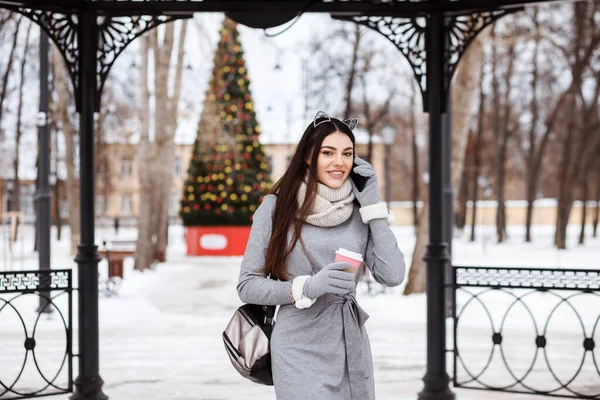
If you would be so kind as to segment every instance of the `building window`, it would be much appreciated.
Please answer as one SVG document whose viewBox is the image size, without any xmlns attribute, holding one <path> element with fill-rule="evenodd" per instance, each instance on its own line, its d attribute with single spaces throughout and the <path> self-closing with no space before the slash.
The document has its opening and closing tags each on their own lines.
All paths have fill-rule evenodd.
<svg viewBox="0 0 600 400">
<path fill-rule="evenodd" d="M 8 212 L 14 211 L 13 198 L 13 191 L 12 187 L 7 184 L 7 188 L 5 192 L 6 205 L 5 210 Z"/>
<path fill-rule="evenodd" d="M 104 216 L 105 215 L 107 210 L 106 197 L 102 195 L 98 195 L 95 199 L 95 205 L 96 215 L 100 216 Z"/>
<path fill-rule="evenodd" d="M 65 196 L 60 199 L 59 210 L 59 215 L 61 219 L 66 219 L 69 215 L 69 211 L 68 200 Z"/>
<path fill-rule="evenodd" d="M 131 177 L 133 174 L 133 161 L 130 159 L 125 159 L 125 158 L 121 160 L 121 169 L 120 174 L 121 172 L 121 177 Z"/>
<path fill-rule="evenodd" d="M 98 168 L 97 173 L 99 174 L 103 174 L 107 172 L 107 165 L 105 159 L 98 164 Z"/>
<path fill-rule="evenodd" d="M 35 212 L 34 208 L 35 186 L 31 185 L 27 185 L 25 186 L 21 186 L 20 195 L 20 209 L 25 216 L 34 216 Z"/>
<path fill-rule="evenodd" d="M 121 196 L 120 213 L 121 215 L 128 216 L 132 214 L 132 195 L 130 194 L 126 194 Z"/>
<path fill-rule="evenodd" d="M 170 198 L 169 211 L 169 216 L 177 216 L 179 212 L 180 202 L 180 195 L 176 194 L 171 194 Z"/>
<path fill-rule="evenodd" d="M 181 159 L 180 157 L 176 157 L 174 161 L 174 172 L 175 176 L 179 176 L 181 173 Z"/>
</svg>

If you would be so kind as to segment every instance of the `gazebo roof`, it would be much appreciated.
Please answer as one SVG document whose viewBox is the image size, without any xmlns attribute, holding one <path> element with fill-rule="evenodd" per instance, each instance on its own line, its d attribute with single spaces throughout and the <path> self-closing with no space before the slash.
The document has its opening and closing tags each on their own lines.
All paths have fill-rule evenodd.
<svg viewBox="0 0 600 400">
<path fill-rule="evenodd" d="M 462 13 L 516 7 L 530 3 L 540 3 L 549 2 L 554 0 L 369 0 L 314 0 L 310 2 L 306 0 L 25 0 L 21 1 L 9 0 L 0 0 L 0 5 L 52 10 L 68 12 L 83 8 L 92 9 L 102 12 L 120 14 L 182 13 L 199 12 L 234 12 L 257 13 L 266 11 L 280 13 L 323 12 L 337 15 L 404 16 L 424 14 L 434 11 L 443 11 L 451 13 Z"/>
</svg>

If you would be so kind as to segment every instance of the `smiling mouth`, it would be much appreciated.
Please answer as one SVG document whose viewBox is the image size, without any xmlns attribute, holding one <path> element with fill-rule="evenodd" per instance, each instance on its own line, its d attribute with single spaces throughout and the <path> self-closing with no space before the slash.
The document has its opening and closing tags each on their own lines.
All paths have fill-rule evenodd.
<svg viewBox="0 0 600 400">
<path fill-rule="evenodd" d="M 329 171 L 327 172 L 331 177 L 338 178 L 345 176 L 343 172 L 336 172 L 338 171 L 332 172 Z"/>
</svg>

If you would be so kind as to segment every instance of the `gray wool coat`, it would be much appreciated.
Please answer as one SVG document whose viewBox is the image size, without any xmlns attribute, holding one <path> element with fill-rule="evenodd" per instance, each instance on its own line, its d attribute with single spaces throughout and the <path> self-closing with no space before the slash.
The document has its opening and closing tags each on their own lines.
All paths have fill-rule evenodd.
<svg viewBox="0 0 600 400">
<path fill-rule="evenodd" d="M 329 294 L 320 297 L 309 309 L 298 309 L 292 304 L 289 296 L 291 281 L 296 276 L 313 274 L 334 261 L 335 251 L 340 247 L 363 254 L 369 238 L 365 261 L 374 279 L 383 285 L 394 286 L 401 284 L 405 275 L 404 256 L 398 247 L 397 242 L 385 219 L 375 219 L 364 225 L 356 205 L 350 218 L 342 224 L 332 227 L 321 227 L 305 224 L 302 230 L 302 236 L 309 258 L 298 243 L 290 254 L 288 265 L 291 280 L 286 282 L 269 279 L 260 270 L 264 266 L 266 253 L 271 234 L 272 218 L 277 196 L 267 195 L 255 213 L 249 240 L 243 259 L 237 288 L 240 299 L 245 303 L 268 305 L 280 305 L 271 339 L 272 370 L 277 400 L 370 400 L 375 398 L 372 356 L 368 337 L 364 324 L 368 316 L 358 305 L 353 292 L 343 297 Z M 358 272 L 356 282 L 361 278 Z M 310 258 L 316 264 L 311 265 Z"/>
</svg>

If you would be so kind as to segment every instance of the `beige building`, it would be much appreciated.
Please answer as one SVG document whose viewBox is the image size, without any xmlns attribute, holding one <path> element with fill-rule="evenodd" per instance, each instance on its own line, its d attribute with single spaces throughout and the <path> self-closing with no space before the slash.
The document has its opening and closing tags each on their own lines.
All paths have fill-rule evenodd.
<svg viewBox="0 0 600 400">
<path fill-rule="evenodd" d="M 113 220 L 117 217 L 124 222 L 135 219 L 138 215 L 141 196 L 138 171 L 138 146 L 134 144 L 115 143 L 106 145 L 106 162 L 98 166 L 96 185 L 96 214 L 99 220 L 106 219 Z M 179 144 L 175 146 L 175 154 L 173 166 L 173 177 L 169 202 L 169 217 L 174 218 L 178 217 L 179 203 L 183 183 L 187 176 L 187 170 L 192 154 L 193 145 Z"/>
<path fill-rule="evenodd" d="M 119 218 L 120 224 L 135 224 L 139 209 L 140 200 L 138 171 L 137 144 L 110 144 L 106 146 L 107 162 L 99 165 L 97 172 L 96 203 L 97 224 L 112 224 L 115 218 Z M 169 214 L 174 223 L 178 218 L 179 201 L 192 154 L 193 145 L 180 144 L 175 146 L 175 152 Z M 295 144 L 266 142 L 263 146 L 272 168 L 272 180 L 275 181 L 282 176 L 289 162 L 289 157 L 293 153 Z M 532 221 L 534 225 L 556 224 L 556 199 L 542 199 L 536 201 Z M 21 209 L 26 223 L 31 223 L 35 220 L 33 200 L 36 182 L 24 179 L 21 183 Z M 51 202 L 52 220 L 55 221 L 57 210 L 64 222 L 68 214 L 65 185 L 61 180 L 58 194 L 53 185 Z M 385 174 L 384 145 L 375 141 L 373 148 L 373 164 L 380 182 L 381 198 L 385 200 Z M 392 201 L 390 210 L 396 215 L 396 225 L 412 225 L 412 203 L 407 201 Z M 525 220 L 526 205 L 524 201 L 513 200 L 506 203 L 508 225 L 523 225 Z M 494 201 L 480 201 L 477 213 L 477 225 L 495 225 L 496 206 Z M 10 179 L 0 179 L 0 218 L 6 217 L 8 211 L 12 211 Z M 569 224 L 581 223 L 582 202 L 575 201 L 570 215 Z M 367 152 L 367 144 L 359 140 L 357 147 L 357 155 L 364 156 Z M 590 224 L 596 203 L 591 200 L 588 204 L 588 222 Z M 471 224 L 471 215 L 470 210 L 467 214 L 467 225 Z M 55 196 L 60 197 L 57 205 Z"/>
<path fill-rule="evenodd" d="M 140 196 L 140 187 L 138 175 L 138 148 L 136 144 L 113 143 L 105 145 L 104 152 L 106 156 L 106 162 L 99 165 L 97 170 L 96 203 L 96 214 L 100 222 L 108 223 L 116 218 L 125 223 L 133 223 L 139 212 Z M 179 202 L 192 155 L 193 144 L 177 144 L 175 148 L 175 155 L 173 169 L 173 178 L 169 203 L 169 216 L 174 219 L 178 218 Z M 295 144 L 277 143 L 263 143 L 263 148 L 271 166 L 271 177 L 273 181 L 278 180 L 283 174 L 289 163 L 290 158 L 295 148 Z M 373 147 L 373 165 L 379 178 L 383 199 L 385 190 L 384 167 L 384 147 L 376 137 Z M 367 153 L 367 143 L 359 142 L 357 146 L 357 155 L 364 157 Z"/>
</svg>

